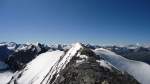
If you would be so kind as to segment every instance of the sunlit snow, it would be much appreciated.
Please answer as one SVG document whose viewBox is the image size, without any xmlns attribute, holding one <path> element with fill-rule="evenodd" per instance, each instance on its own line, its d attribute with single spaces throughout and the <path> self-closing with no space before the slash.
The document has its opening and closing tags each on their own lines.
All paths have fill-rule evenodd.
<svg viewBox="0 0 150 84">
<path fill-rule="evenodd" d="M 96 49 L 95 52 L 96 54 L 102 56 L 105 60 L 109 62 L 116 67 L 121 70 L 127 72 L 131 75 L 135 77 L 135 79 L 137 79 L 140 83 L 145 84 L 149 84 L 150 82 L 150 66 L 148 64 L 141 62 L 137 61 L 129 60 L 125 58 L 110 51 L 102 48 L 98 48 L 100 49 Z"/>
</svg>

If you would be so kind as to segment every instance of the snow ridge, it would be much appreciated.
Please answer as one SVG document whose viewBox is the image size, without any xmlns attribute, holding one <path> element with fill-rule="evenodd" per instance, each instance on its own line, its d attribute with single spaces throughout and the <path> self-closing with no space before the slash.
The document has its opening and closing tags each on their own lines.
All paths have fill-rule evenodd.
<svg viewBox="0 0 150 84">
<path fill-rule="evenodd" d="M 51 80 L 53 77 L 53 75 L 56 79 L 59 75 L 59 72 L 64 69 L 67 64 L 69 63 L 73 56 L 75 56 L 77 54 L 78 50 L 80 50 L 82 47 L 80 43 L 75 43 L 77 44 L 73 45 L 73 47 L 66 53 L 67 54 L 62 57 L 61 57 L 60 61 L 59 59 L 57 63 L 56 61 L 56 65 L 55 63 L 54 67 L 52 67 L 50 71 L 47 75 L 47 77 L 43 80 L 41 84 L 50 84 L 48 83 L 53 84 L 53 81 Z"/>
<path fill-rule="evenodd" d="M 64 69 L 67 64 L 69 63 L 73 56 L 75 56 L 77 53 L 82 47 L 80 43 L 76 43 L 65 55 L 65 52 L 63 51 L 58 51 L 58 50 L 56 51 L 48 52 L 41 54 L 38 56 L 33 60 L 29 63 L 28 63 L 26 67 L 21 71 L 16 72 L 12 79 L 9 83 L 10 84 L 39 84 L 53 84 L 53 81 L 56 81 L 51 79 L 54 78 L 52 77 L 57 78 L 59 76 L 59 72 L 63 69 Z"/>
<path fill-rule="evenodd" d="M 150 82 L 150 66 L 147 64 L 143 62 L 135 61 L 127 59 L 119 55 L 115 54 L 115 53 L 105 49 L 101 48 L 97 49 L 95 49 L 95 53 L 98 55 L 102 56 L 105 60 L 109 62 L 120 70 L 124 72 L 127 72 L 131 75 L 135 77 L 135 79 L 137 79 L 140 83 L 145 84 L 149 84 Z"/>
</svg>

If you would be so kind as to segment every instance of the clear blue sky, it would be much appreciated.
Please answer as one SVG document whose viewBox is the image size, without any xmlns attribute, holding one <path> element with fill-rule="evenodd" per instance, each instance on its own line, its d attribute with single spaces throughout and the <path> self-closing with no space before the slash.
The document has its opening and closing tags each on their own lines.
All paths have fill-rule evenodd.
<svg viewBox="0 0 150 84">
<path fill-rule="evenodd" d="M 134 43 L 138 42 L 142 43 L 146 43 L 150 42 L 150 0 L 0 0 L 0 41 L 12 41 L 22 43 L 20 42 L 25 42 L 29 41 L 36 42 L 36 41 L 50 43 L 70 43 L 79 41 L 80 42 L 86 42 L 95 44 L 99 44 L 126 43 Z"/>
</svg>

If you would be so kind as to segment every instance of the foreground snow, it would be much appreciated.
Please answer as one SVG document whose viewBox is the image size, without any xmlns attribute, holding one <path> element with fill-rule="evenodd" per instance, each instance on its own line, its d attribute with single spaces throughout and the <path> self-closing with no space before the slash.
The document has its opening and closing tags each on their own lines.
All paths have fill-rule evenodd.
<svg viewBox="0 0 150 84">
<path fill-rule="evenodd" d="M 7 84 L 10 80 L 13 75 L 13 73 L 9 71 L 4 71 L 6 72 L 0 72 L 0 84 Z"/>
<path fill-rule="evenodd" d="M 17 83 L 22 84 L 30 84 L 35 83 L 33 84 L 38 84 L 38 82 L 42 81 L 42 78 L 43 80 L 45 75 L 46 77 L 46 75 L 53 66 L 64 53 L 63 51 L 55 51 L 51 52 L 47 52 L 40 55 L 28 64 L 26 68 L 22 71 L 20 72 L 16 72 L 16 76 L 18 79 L 18 74 L 19 76 L 22 72 L 23 74 L 20 76 L 22 77 L 17 80 Z"/>
<path fill-rule="evenodd" d="M 114 66 L 121 70 L 122 71 L 127 72 L 131 75 L 135 77 L 135 79 L 137 79 L 140 83 L 145 84 L 149 84 L 150 82 L 150 66 L 148 64 L 141 62 L 137 61 L 129 60 L 125 58 L 110 51 L 102 48 L 98 48 L 100 49 L 96 49 L 94 50 L 96 54 L 102 56 L 105 60 L 109 62 Z"/>
</svg>

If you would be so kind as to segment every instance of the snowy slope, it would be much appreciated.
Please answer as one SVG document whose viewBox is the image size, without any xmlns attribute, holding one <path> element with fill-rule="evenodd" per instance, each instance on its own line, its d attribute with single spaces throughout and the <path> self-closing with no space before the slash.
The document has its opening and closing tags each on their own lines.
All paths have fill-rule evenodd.
<svg viewBox="0 0 150 84">
<path fill-rule="evenodd" d="M 94 52 L 98 55 L 102 56 L 103 58 L 109 62 L 114 66 L 123 71 L 127 72 L 131 75 L 135 77 L 135 79 L 137 79 L 140 83 L 145 84 L 149 84 L 150 82 L 150 66 L 148 64 L 141 62 L 137 61 L 129 60 L 125 58 L 110 51 L 102 48 L 98 48 L 100 49 L 95 49 Z"/>
<path fill-rule="evenodd" d="M 9 71 L 4 71 L 6 72 L 0 72 L 0 84 L 7 84 L 10 80 L 13 75 L 13 73 Z"/>
<path fill-rule="evenodd" d="M 59 74 L 60 70 L 63 70 L 70 61 L 72 58 L 72 57 L 76 55 L 77 53 L 82 47 L 80 43 L 75 43 L 77 44 L 74 44 L 70 50 L 65 54 L 67 55 L 65 55 L 60 59 L 58 61 L 54 66 L 55 67 L 52 67 L 50 71 L 47 75 L 47 76 L 42 82 L 42 84 L 47 84 L 48 83 L 49 84 L 51 81 L 53 77 L 54 74 L 56 78 L 60 75 Z"/>
<path fill-rule="evenodd" d="M 57 51 L 47 52 L 42 54 L 38 56 L 34 60 L 27 64 L 27 66 L 21 71 L 16 72 L 13 79 L 10 82 L 10 84 L 15 84 L 17 81 L 17 84 L 45 84 L 50 82 L 53 76 L 54 76 L 58 77 L 59 75 L 59 71 L 65 68 L 66 65 L 77 52 L 81 47 L 82 49 L 82 46 L 78 43 L 76 43 L 66 54 L 62 51 Z"/>
<path fill-rule="evenodd" d="M 63 51 L 54 51 L 52 52 L 47 52 L 40 55 L 28 64 L 25 69 L 20 72 L 16 72 L 15 78 L 16 77 L 17 79 L 19 75 L 22 74 L 24 74 L 16 81 L 20 84 L 30 84 L 34 82 L 37 82 L 42 81 L 42 80 L 46 75 L 51 68 L 58 60 L 64 53 Z"/>
</svg>

